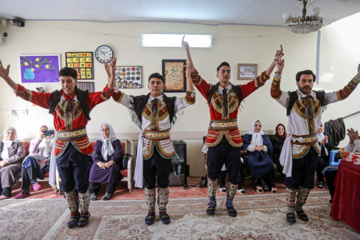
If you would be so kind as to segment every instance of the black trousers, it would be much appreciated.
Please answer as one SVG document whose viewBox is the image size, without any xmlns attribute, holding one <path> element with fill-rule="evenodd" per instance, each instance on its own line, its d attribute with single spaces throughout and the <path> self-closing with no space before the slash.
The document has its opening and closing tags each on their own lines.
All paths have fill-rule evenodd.
<svg viewBox="0 0 360 240">
<path fill-rule="evenodd" d="M 230 145 L 225 137 L 224 137 L 217 146 L 213 147 L 209 147 L 207 157 L 207 164 L 208 178 L 212 180 L 218 179 L 223 165 L 224 163 L 228 172 L 229 178 L 229 182 L 233 184 L 240 184 L 241 180 L 240 170 L 239 172 L 241 162 L 240 159 L 241 155 L 241 151 L 240 147 L 234 147 Z"/>
<path fill-rule="evenodd" d="M 155 188 L 157 182 L 158 187 L 163 188 L 165 188 L 169 186 L 169 177 L 171 169 L 171 159 L 167 159 L 162 157 L 158 151 L 156 147 L 154 147 L 153 155 L 148 159 L 147 160 L 143 160 L 143 168 L 144 186 L 149 189 L 151 189 Z"/>
<path fill-rule="evenodd" d="M 30 183 L 33 184 L 35 184 L 37 181 L 37 173 L 36 169 L 35 169 L 31 166 L 27 168 L 22 168 L 22 180 L 21 187 L 22 193 L 27 194 L 29 193 L 29 189 Z"/>
<path fill-rule="evenodd" d="M 331 199 L 333 199 L 335 190 L 335 186 L 334 184 L 337 172 L 337 170 L 335 171 L 326 171 L 325 176 L 326 181 L 328 186 L 331 197 Z"/>
<path fill-rule="evenodd" d="M 101 183 L 99 183 L 89 182 L 89 191 L 90 195 L 92 193 L 98 194 L 99 191 L 101 186 Z M 106 186 L 106 192 L 109 193 L 113 194 L 115 191 L 117 184 L 116 182 L 108 182 Z"/>
<path fill-rule="evenodd" d="M 89 175 L 89 171 L 92 165 L 92 159 L 90 156 L 84 155 L 77 150 L 70 142 L 67 147 L 62 156 L 56 159 L 58 169 L 62 184 L 62 188 L 64 192 L 69 192 L 75 188 L 79 193 L 84 193 L 88 190 L 89 184 L 88 179 Z"/>
<path fill-rule="evenodd" d="M 2 188 L 1 184 L 1 180 L 0 183 L 0 195 L 5 195 L 3 196 L 11 197 L 12 189 L 11 187 L 6 187 Z"/>
<path fill-rule="evenodd" d="M 285 177 L 285 181 L 284 182 L 287 188 L 292 189 L 299 189 L 300 186 L 310 189 L 314 188 L 314 177 L 315 171 L 317 167 L 319 155 L 318 154 L 313 147 L 310 147 L 310 149 L 306 155 L 302 158 L 298 159 L 293 159 L 292 173 L 292 177 Z"/>
</svg>

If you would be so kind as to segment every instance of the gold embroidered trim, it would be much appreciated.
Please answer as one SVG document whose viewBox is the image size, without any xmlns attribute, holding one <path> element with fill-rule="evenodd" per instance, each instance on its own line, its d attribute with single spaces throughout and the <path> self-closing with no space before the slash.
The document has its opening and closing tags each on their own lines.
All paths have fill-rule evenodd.
<svg viewBox="0 0 360 240">
<path fill-rule="evenodd" d="M 87 136 L 87 133 L 86 128 L 81 128 L 83 129 L 68 130 L 62 131 L 58 131 L 57 136 L 58 140 L 63 141 L 69 141 L 81 138 Z"/>
<path fill-rule="evenodd" d="M 153 131 L 145 130 L 144 133 L 144 138 L 151 140 L 157 141 L 166 139 L 170 138 L 170 134 L 169 130 L 159 131 Z"/>
<path fill-rule="evenodd" d="M 293 144 L 302 145 L 312 145 L 316 143 L 318 139 L 317 140 L 317 135 L 315 132 L 314 134 L 308 135 L 302 135 L 296 136 L 298 135 L 292 135 L 292 137 L 296 138 L 294 142 L 292 139 L 291 143 Z"/>
<path fill-rule="evenodd" d="M 238 128 L 237 123 L 237 119 L 227 119 L 225 120 L 210 120 L 209 127 L 209 129 L 216 130 L 228 130 Z"/>
</svg>

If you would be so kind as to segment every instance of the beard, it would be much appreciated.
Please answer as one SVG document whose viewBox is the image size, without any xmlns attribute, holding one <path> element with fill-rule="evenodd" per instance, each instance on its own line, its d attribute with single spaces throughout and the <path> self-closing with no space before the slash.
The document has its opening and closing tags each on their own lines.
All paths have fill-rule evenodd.
<svg viewBox="0 0 360 240">
<path fill-rule="evenodd" d="M 312 88 L 307 86 L 303 87 L 301 87 L 299 86 L 298 88 L 300 92 L 306 95 L 307 95 L 311 92 Z"/>
</svg>

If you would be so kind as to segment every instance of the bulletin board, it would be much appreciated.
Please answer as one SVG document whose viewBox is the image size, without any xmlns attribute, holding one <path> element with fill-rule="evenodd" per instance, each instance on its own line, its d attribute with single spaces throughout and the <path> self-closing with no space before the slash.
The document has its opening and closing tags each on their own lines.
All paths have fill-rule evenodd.
<svg viewBox="0 0 360 240">
<path fill-rule="evenodd" d="M 67 52 L 65 53 L 66 59 L 66 66 L 72 68 L 73 68 L 77 71 L 78 75 L 78 80 L 85 80 L 94 79 L 94 67 L 93 56 L 93 52 Z"/>
</svg>

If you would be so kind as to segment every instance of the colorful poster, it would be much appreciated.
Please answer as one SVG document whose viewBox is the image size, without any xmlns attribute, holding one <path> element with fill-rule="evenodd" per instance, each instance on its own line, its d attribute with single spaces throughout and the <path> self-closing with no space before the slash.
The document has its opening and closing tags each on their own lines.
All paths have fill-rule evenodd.
<svg viewBox="0 0 360 240">
<path fill-rule="evenodd" d="M 118 88 L 142 88 L 142 67 L 140 66 L 117 66 L 115 76 L 116 74 L 115 83 Z"/>
<path fill-rule="evenodd" d="M 21 83 L 58 83 L 59 81 L 58 72 L 60 68 L 60 54 L 48 54 L 46 55 L 40 54 L 36 55 L 20 55 Z"/>
<path fill-rule="evenodd" d="M 93 56 L 93 52 L 67 52 L 65 53 L 66 59 L 66 66 L 72 68 L 73 68 L 77 71 L 78 75 L 78 80 L 85 80 L 94 79 L 94 69 Z"/>
</svg>

